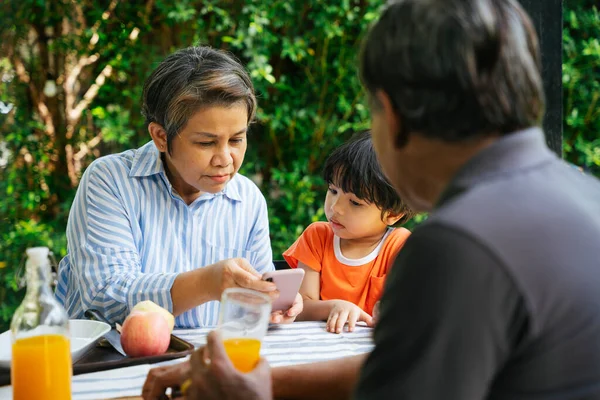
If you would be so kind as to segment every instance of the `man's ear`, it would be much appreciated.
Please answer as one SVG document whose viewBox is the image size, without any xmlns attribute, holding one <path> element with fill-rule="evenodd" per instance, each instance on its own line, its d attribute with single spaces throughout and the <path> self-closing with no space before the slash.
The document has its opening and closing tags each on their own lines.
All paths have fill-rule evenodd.
<svg viewBox="0 0 600 400">
<path fill-rule="evenodd" d="M 402 212 L 398 213 L 394 213 L 388 211 L 384 213 L 382 220 L 387 226 L 393 226 L 405 216 L 405 213 Z"/>
<path fill-rule="evenodd" d="M 159 123 L 151 122 L 148 127 L 148 131 L 155 145 L 160 152 L 167 152 L 167 134 L 163 127 Z"/>
<path fill-rule="evenodd" d="M 375 94 L 381 108 L 381 109 L 386 127 L 386 134 L 389 135 L 386 139 L 395 147 L 393 148 L 400 148 L 404 146 L 408 139 L 403 131 L 400 119 L 388 94 L 383 89 L 378 89 Z"/>
</svg>

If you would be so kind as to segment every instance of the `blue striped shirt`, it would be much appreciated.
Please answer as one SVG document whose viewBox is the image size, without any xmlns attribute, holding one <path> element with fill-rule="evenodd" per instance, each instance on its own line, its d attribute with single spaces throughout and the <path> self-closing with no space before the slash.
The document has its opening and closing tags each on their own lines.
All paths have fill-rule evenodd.
<svg viewBox="0 0 600 400">
<path fill-rule="evenodd" d="M 71 209 L 67 226 L 68 254 L 60 263 L 56 296 L 65 306 L 71 317 L 80 319 L 87 308 L 98 308 L 111 321 L 122 321 L 134 305 L 143 300 L 151 300 L 172 312 L 171 288 L 178 274 L 234 257 L 244 257 L 261 273 L 274 270 L 270 242 L 266 201 L 257 186 L 246 177 L 236 174 L 222 192 L 216 194 L 204 193 L 188 206 L 172 187 L 166 175 L 160 155 L 152 141 L 141 148 L 99 158 L 88 167 L 83 176 Z M 220 302 L 212 301 L 185 312 L 176 318 L 176 327 L 216 326 Z"/>
</svg>

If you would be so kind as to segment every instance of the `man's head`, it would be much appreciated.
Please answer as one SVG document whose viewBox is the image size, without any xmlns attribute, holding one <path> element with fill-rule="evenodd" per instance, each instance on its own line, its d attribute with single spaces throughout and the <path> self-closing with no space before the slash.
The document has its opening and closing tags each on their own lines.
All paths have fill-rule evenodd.
<svg viewBox="0 0 600 400">
<path fill-rule="evenodd" d="M 400 193 L 412 206 L 405 175 L 416 171 L 414 154 L 422 152 L 416 146 L 424 142 L 437 142 L 441 150 L 456 151 L 486 140 L 537 125 L 541 122 L 544 109 L 543 85 L 540 73 L 540 56 L 534 27 L 526 14 L 515 0 L 397 0 L 390 2 L 377 23 L 373 26 L 364 42 L 361 58 L 361 78 L 369 94 L 373 117 L 373 140 L 384 170 Z M 435 163 L 438 155 L 430 151 L 431 162 Z"/>
</svg>

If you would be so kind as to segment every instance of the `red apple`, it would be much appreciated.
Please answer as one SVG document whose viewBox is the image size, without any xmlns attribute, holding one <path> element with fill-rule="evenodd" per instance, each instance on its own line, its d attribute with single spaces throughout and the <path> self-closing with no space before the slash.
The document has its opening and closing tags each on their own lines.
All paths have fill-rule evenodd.
<svg viewBox="0 0 600 400">
<path fill-rule="evenodd" d="M 174 317 L 169 311 L 155 303 L 149 300 L 145 300 L 136 304 L 131 311 L 151 312 L 155 311 L 161 313 L 166 319 L 169 324 L 171 332 L 174 327 Z"/>
<path fill-rule="evenodd" d="M 160 355 L 165 353 L 169 346 L 170 340 L 170 328 L 169 324 L 162 314 L 158 312 L 145 312 L 133 311 L 125 320 L 121 329 L 121 344 L 126 354 L 131 357 L 138 357 Z"/>
</svg>

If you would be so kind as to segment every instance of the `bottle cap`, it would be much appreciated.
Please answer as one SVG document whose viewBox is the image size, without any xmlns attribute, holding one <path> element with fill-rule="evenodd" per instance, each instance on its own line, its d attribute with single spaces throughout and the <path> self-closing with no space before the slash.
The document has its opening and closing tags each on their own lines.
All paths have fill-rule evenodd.
<svg viewBox="0 0 600 400">
<path fill-rule="evenodd" d="M 30 261 L 38 263 L 48 263 L 49 249 L 48 247 L 34 247 L 32 248 L 28 248 L 26 251 L 27 256 Z"/>
</svg>

